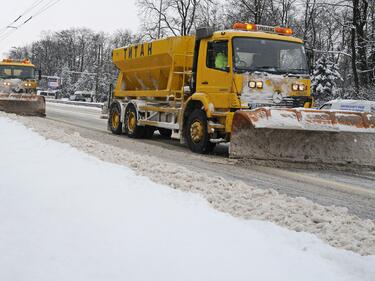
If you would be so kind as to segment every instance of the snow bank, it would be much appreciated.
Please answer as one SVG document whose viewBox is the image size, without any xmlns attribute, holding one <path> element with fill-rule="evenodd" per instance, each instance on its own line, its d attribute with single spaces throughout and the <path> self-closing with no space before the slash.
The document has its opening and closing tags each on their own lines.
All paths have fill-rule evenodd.
<svg viewBox="0 0 375 281">
<path fill-rule="evenodd" d="M 304 231 L 315 234 L 321 239 L 327 242 L 332 246 L 353 251 L 365 255 L 375 255 L 375 220 L 364 220 L 349 214 L 346 208 L 332 206 L 328 207 L 322 206 L 304 198 L 291 198 L 272 189 L 266 190 L 254 188 L 241 181 L 229 181 L 219 177 L 208 176 L 203 173 L 198 174 L 183 167 L 173 164 L 145 155 L 138 155 L 126 150 L 81 137 L 72 127 L 46 119 L 25 117 L 7 114 L 0 112 L 0 117 L 5 116 L 19 121 L 46 137 L 63 142 L 68 143 L 82 151 L 86 152 L 108 162 L 125 165 L 136 171 L 137 174 L 149 177 L 155 182 L 165 184 L 176 189 L 200 194 L 216 209 L 244 219 L 254 219 L 270 221 L 279 225 L 298 232 Z"/>
<path fill-rule="evenodd" d="M 240 220 L 211 209 L 204 200 L 193 194 L 183 193 L 152 182 L 147 178 L 138 176 L 128 168 L 104 162 L 76 150 L 68 145 L 45 139 L 15 122 L 0 116 L 1 137 L 0 142 L 0 221 L 0 280 L 172 280 L 285 280 L 290 281 L 313 280 L 375 280 L 375 256 L 364 257 L 354 253 L 332 248 L 310 234 L 292 232 L 267 222 Z"/>
</svg>

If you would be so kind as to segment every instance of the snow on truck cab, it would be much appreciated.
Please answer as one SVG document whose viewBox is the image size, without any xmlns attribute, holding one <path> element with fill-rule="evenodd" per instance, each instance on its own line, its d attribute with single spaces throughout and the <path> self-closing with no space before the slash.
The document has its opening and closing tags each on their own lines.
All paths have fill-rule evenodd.
<svg viewBox="0 0 375 281">
<path fill-rule="evenodd" d="M 193 152 L 202 153 L 210 152 L 217 143 L 230 141 L 230 156 L 241 157 L 245 150 L 252 152 L 247 154 L 260 160 L 268 157 L 289 158 L 296 157 L 292 149 L 284 149 L 293 155 L 284 156 L 282 151 L 270 152 L 261 147 L 250 149 L 254 142 L 248 138 L 255 133 L 246 131 L 261 128 L 288 132 L 284 137 L 277 136 L 273 139 L 286 145 L 295 145 L 291 138 L 295 130 L 333 131 L 337 131 L 336 122 L 341 123 L 340 115 L 332 121 L 333 116 L 321 111 L 311 109 L 314 103 L 311 96 L 309 71 L 303 41 L 292 36 L 293 32 L 290 28 L 274 27 L 243 23 L 236 23 L 231 30 L 214 31 L 210 28 L 197 29 L 195 36 L 178 36 L 124 47 L 113 50 L 112 59 L 119 72 L 117 83 L 109 103 L 108 128 L 115 134 L 125 133 L 130 137 L 151 137 L 156 129 L 162 135 L 170 137 L 173 130 L 179 137 L 180 141 L 186 143 Z M 369 122 L 356 120 L 359 129 L 367 132 Z M 270 141 L 266 135 L 257 137 L 260 146 Z M 314 160 L 310 156 L 298 155 L 303 160 Z M 295 107 L 303 108 L 296 111 Z"/>
</svg>

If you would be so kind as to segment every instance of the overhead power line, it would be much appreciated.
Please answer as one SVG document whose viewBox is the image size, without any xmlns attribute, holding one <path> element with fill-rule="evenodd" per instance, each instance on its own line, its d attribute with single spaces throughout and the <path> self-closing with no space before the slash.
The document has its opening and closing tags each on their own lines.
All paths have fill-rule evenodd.
<svg viewBox="0 0 375 281">
<path fill-rule="evenodd" d="M 50 0 L 46 2 L 45 1 L 47 0 L 37 0 L 12 22 L 8 25 L 2 29 L 0 29 L 0 42 L 4 41 L 6 39 L 19 29 L 21 27 L 53 6 L 59 2 L 61 1 L 59 0 Z M 34 10 L 35 10 L 34 13 L 27 17 L 24 17 L 28 14 Z M 21 19 L 24 22 L 19 23 Z M 38 8 L 39 7 L 40 8 L 36 10 L 37 7 Z M 22 19 L 24 18 L 25 20 Z"/>
<path fill-rule="evenodd" d="M 15 27 L 13 25 L 16 23 L 23 17 L 28 13 L 41 4 L 41 3 L 46 0 L 36 0 L 36 1 L 22 12 L 15 20 L 11 22 L 6 26 L 1 29 L 0 30 L 0 35 L 1 35 L 7 32 L 9 28 L 10 29 L 15 29 Z"/>
<path fill-rule="evenodd" d="M 53 0 L 51 1 L 45 5 L 40 8 L 33 16 L 34 17 L 35 17 L 41 14 L 45 11 L 59 2 L 61 1 L 59 0 Z"/>
</svg>

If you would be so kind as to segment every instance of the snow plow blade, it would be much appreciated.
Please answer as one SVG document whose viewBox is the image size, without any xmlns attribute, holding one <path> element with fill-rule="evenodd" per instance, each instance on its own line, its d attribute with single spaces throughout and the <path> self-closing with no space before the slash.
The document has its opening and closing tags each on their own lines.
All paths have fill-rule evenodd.
<svg viewBox="0 0 375 281">
<path fill-rule="evenodd" d="M 45 116 L 45 100 L 43 96 L 39 96 L 34 94 L 16 94 L 14 93 L 10 94 L 0 93 L 0 110 L 9 113 L 13 113 L 21 115 L 34 116 Z"/>
<path fill-rule="evenodd" d="M 358 166 L 375 167 L 375 115 L 370 114 L 344 111 L 335 111 L 304 109 L 259 108 L 254 110 L 239 110 L 234 114 L 230 147 L 230 157 L 237 158 L 260 160 L 283 161 L 301 163 L 317 163 L 335 165 L 343 165 L 352 164 Z"/>
</svg>

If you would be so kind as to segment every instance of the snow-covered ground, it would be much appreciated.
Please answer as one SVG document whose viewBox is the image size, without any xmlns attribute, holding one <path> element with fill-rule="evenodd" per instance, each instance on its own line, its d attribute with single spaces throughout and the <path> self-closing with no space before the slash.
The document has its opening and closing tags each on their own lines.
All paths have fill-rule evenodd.
<svg viewBox="0 0 375 281">
<path fill-rule="evenodd" d="M 199 194 L 208 201 L 211 207 L 238 218 L 269 221 L 285 228 L 299 232 L 306 232 L 314 234 L 332 246 L 356 252 L 362 255 L 375 255 L 375 220 L 362 219 L 350 213 L 346 208 L 335 206 L 323 206 L 305 198 L 301 197 L 294 198 L 273 189 L 262 189 L 256 188 L 243 181 L 229 180 L 220 176 L 208 175 L 203 172 L 198 173 L 174 162 L 168 162 L 157 157 L 149 155 L 151 151 L 146 150 L 140 154 L 132 151 L 131 146 L 127 148 L 119 147 L 99 141 L 83 137 L 77 132 L 77 128 L 58 122 L 44 118 L 19 116 L 0 112 L 0 117 L 6 117 L 20 122 L 46 138 L 69 144 L 77 149 L 104 161 L 128 167 L 139 175 L 148 177 L 154 182 L 186 192 L 190 192 Z M 193 156 L 198 161 L 208 158 L 198 155 Z M 169 149 L 162 149 L 159 153 L 169 153 Z M 101 136 L 96 131 L 92 133 Z M 129 140 L 135 144 L 136 140 Z"/>
<path fill-rule="evenodd" d="M 45 139 L 19 123 L 4 117 L 0 117 L 0 265 L 0 280 L 55 280 L 213 280 L 275 280 L 279 281 L 328 280 L 375 280 L 375 256 L 361 256 L 355 253 L 330 247 L 311 234 L 293 232 L 268 222 L 238 219 L 212 209 L 204 199 L 194 194 L 177 191 L 138 175 L 126 167 L 104 162 L 77 150 L 68 145 Z"/>
</svg>

